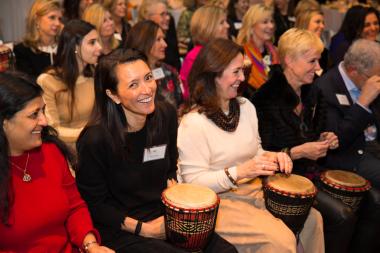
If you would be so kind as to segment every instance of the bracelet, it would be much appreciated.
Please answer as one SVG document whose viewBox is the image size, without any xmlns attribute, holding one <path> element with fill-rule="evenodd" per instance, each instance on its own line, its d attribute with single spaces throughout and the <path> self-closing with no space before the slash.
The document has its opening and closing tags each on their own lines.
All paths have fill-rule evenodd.
<svg viewBox="0 0 380 253">
<path fill-rule="evenodd" d="M 91 246 L 93 244 L 98 244 L 98 242 L 96 241 L 91 241 L 89 242 L 88 242 L 83 245 L 83 249 L 86 251 L 84 252 L 88 252 L 88 250 Z"/>
<path fill-rule="evenodd" d="M 135 229 L 134 235 L 136 235 L 136 236 L 140 234 L 142 226 L 142 222 L 140 221 L 138 221 Z"/>
<path fill-rule="evenodd" d="M 228 179 L 230 180 L 233 185 L 238 186 L 237 182 L 235 180 L 231 175 L 228 170 L 228 168 L 226 168 L 224 169 L 226 176 L 227 174 Z"/>
</svg>

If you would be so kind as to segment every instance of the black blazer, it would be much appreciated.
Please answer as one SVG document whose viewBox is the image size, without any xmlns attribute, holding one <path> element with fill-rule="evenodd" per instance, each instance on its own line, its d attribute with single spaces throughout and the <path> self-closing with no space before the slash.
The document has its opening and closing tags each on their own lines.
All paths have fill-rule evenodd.
<svg viewBox="0 0 380 253">
<path fill-rule="evenodd" d="M 341 76 L 337 67 L 335 67 L 315 81 L 315 85 L 318 90 L 319 94 L 323 96 L 326 102 L 326 131 L 332 131 L 338 136 L 340 145 L 338 149 L 329 151 L 325 161 L 325 165 L 335 169 L 342 169 L 351 170 L 355 168 L 364 152 L 365 142 L 364 130 L 371 124 L 376 124 L 379 130 L 380 114 L 380 101 L 378 97 L 371 105 L 370 108 L 373 112 L 372 114 L 368 112 L 360 106 L 356 104 L 354 104 Z M 337 94 L 345 95 L 349 101 L 349 105 L 342 104 L 338 101 Z"/>
</svg>

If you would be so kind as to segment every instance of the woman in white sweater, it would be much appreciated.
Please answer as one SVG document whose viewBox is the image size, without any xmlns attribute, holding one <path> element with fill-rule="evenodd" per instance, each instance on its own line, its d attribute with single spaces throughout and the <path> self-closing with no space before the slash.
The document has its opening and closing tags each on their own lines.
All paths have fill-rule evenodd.
<svg viewBox="0 0 380 253">
<path fill-rule="evenodd" d="M 216 229 L 219 234 L 237 247 L 240 252 L 296 252 L 297 245 L 295 236 L 282 221 L 272 216 L 265 208 L 259 176 L 273 175 L 277 171 L 291 174 L 292 162 L 286 154 L 281 152 L 268 152 L 262 149 L 260 137 L 258 133 L 258 123 L 254 106 L 247 100 L 241 97 L 237 97 L 239 84 L 244 81 L 243 68 L 243 49 L 231 41 L 224 39 L 218 39 L 211 42 L 201 50 L 190 73 L 189 79 L 190 89 L 190 105 L 187 113 L 183 116 L 178 133 L 179 162 L 182 178 L 186 182 L 208 186 L 218 193 L 221 199 Z M 300 238 L 305 252 L 324 252 L 323 229 L 322 220 L 318 211 L 312 209 L 301 233 Z"/>
</svg>

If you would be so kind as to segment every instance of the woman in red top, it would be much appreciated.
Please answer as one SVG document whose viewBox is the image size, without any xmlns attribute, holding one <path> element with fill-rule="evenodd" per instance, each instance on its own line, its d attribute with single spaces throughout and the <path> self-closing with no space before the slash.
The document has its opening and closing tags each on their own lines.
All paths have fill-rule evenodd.
<svg viewBox="0 0 380 253">
<path fill-rule="evenodd" d="M 106 253 L 114 251 L 98 245 L 99 237 L 97 232 L 94 228 L 85 202 L 81 198 L 76 187 L 75 181 L 70 172 L 66 160 L 71 160 L 71 156 L 63 143 L 58 140 L 55 131 L 48 126 L 44 113 L 45 105 L 42 98 L 42 90 L 38 85 L 18 74 L 0 73 L 0 121 L 2 126 L 0 133 L 0 252 L 62 252 L 67 253 L 76 252 L 80 248 L 86 252 L 95 253 L 99 252 Z"/>
</svg>

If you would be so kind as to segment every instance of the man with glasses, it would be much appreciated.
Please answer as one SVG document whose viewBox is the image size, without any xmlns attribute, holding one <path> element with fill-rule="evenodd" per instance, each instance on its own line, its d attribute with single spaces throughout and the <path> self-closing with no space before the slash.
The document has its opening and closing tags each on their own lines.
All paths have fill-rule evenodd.
<svg viewBox="0 0 380 253">
<path fill-rule="evenodd" d="M 345 55 L 344 61 L 316 80 L 315 85 L 318 95 L 326 101 L 326 131 L 334 132 L 338 136 L 339 142 L 339 148 L 329 151 L 326 157 L 324 165 L 328 168 L 354 171 L 368 180 L 372 183 L 373 188 L 368 195 L 368 199 L 363 206 L 352 244 L 352 252 L 375 252 L 380 243 L 376 236 L 380 233 L 380 195 L 378 189 L 380 189 L 380 100 L 380 43 L 361 39 L 353 43 Z"/>
</svg>

